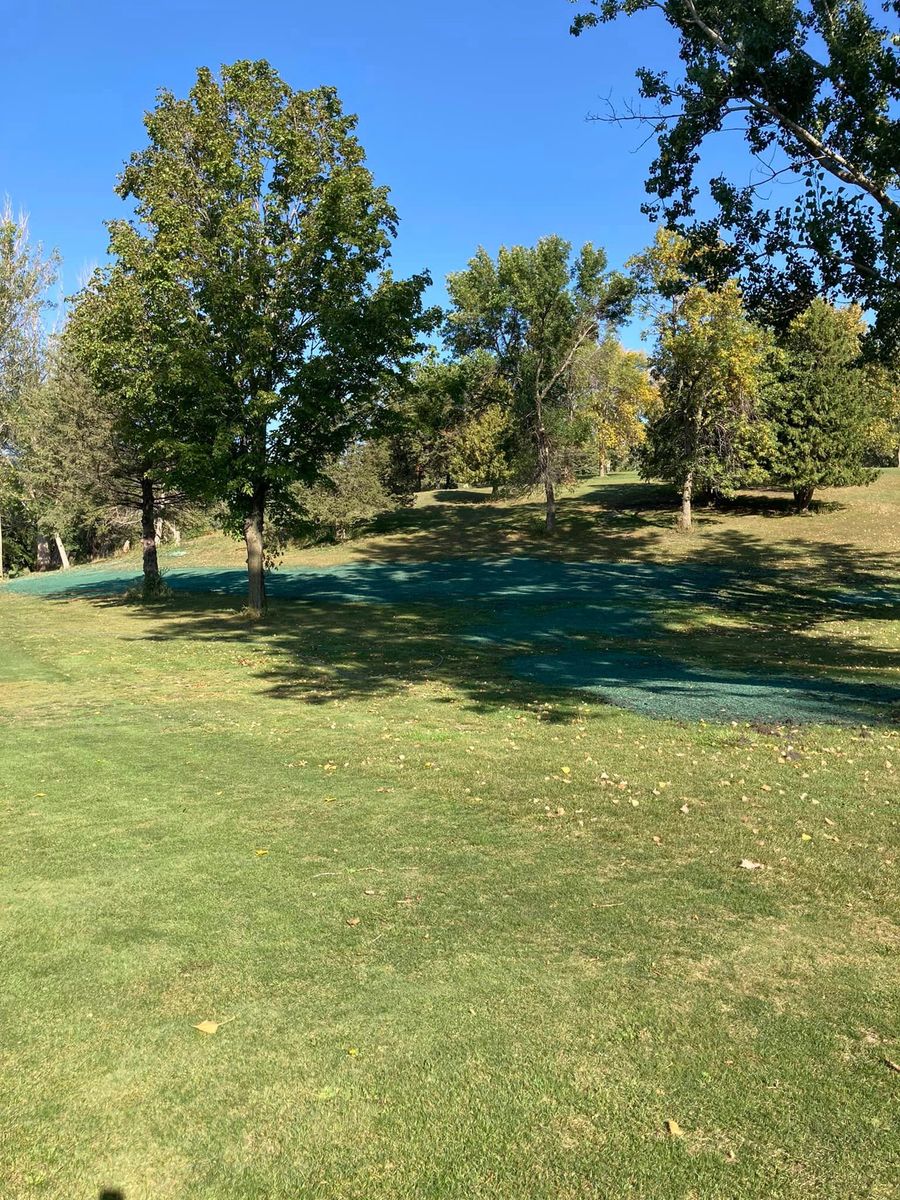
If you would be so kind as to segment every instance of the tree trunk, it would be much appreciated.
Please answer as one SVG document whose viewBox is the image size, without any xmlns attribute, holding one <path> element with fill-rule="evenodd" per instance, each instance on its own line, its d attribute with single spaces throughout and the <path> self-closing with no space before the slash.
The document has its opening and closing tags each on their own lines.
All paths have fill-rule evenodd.
<svg viewBox="0 0 900 1200">
<path fill-rule="evenodd" d="M 181 535 L 180 530 L 174 523 L 166 521 L 165 523 L 171 532 L 173 544 L 178 548 L 181 544 Z"/>
<path fill-rule="evenodd" d="M 49 544 L 49 540 L 45 534 L 39 533 L 36 540 L 36 566 L 38 571 L 43 571 L 49 569 L 51 560 Z"/>
<path fill-rule="evenodd" d="M 814 493 L 814 487 L 810 486 L 795 487 L 793 491 L 794 499 L 797 510 L 801 512 L 809 510 Z"/>
<path fill-rule="evenodd" d="M 53 537 L 60 559 L 61 565 L 63 570 L 68 570 L 71 564 L 64 544 L 58 532 L 54 532 Z"/>
<path fill-rule="evenodd" d="M 244 520 L 244 530 L 247 553 L 248 583 L 248 609 L 253 616 L 261 616 L 265 613 L 266 607 L 265 574 L 263 544 L 265 501 L 265 487 L 257 487 L 253 492 L 251 510 Z"/>
<path fill-rule="evenodd" d="M 1 582 L 4 576 L 3 551 L 3 538 L 2 515 L 0 515 L 0 580 Z"/>
<path fill-rule="evenodd" d="M 141 482 L 141 511 L 143 570 L 144 576 L 143 587 L 145 596 L 151 596 L 159 589 L 160 579 L 157 550 L 155 514 L 155 500 L 153 480 L 145 475 Z"/>
<path fill-rule="evenodd" d="M 550 453 L 550 446 L 543 423 L 539 419 L 537 438 L 539 477 L 544 486 L 546 511 L 545 524 L 546 532 L 553 532 L 555 527 L 555 510 L 556 500 L 551 468 Z"/>
<path fill-rule="evenodd" d="M 683 485 L 681 495 L 681 509 L 679 521 L 680 527 L 684 530 L 688 531 L 692 529 L 692 504 L 693 482 L 693 472 L 688 472 Z"/>
<path fill-rule="evenodd" d="M 556 512 L 555 508 L 556 502 L 554 485 L 551 478 L 548 475 L 545 481 L 545 497 L 546 513 L 545 524 L 547 532 L 552 533 L 555 528 L 555 520 Z"/>
<path fill-rule="evenodd" d="M 499 498 L 499 484 L 493 483 L 491 491 L 491 500 L 494 501 Z"/>
</svg>

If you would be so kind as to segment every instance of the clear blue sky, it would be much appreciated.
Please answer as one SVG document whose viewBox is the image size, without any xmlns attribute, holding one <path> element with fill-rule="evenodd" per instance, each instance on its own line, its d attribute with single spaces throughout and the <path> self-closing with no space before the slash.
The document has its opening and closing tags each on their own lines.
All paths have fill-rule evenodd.
<svg viewBox="0 0 900 1200">
<path fill-rule="evenodd" d="M 440 302 L 445 274 L 463 266 L 477 247 L 530 242 L 554 232 L 576 243 L 590 239 L 606 248 L 615 266 L 648 242 L 653 230 L 639 211 L 652 145 L 636 151 L 642 131 L 587 122 L 608 95 L 620 101 L 635 96 L 634 68 L 641 62 L 662 65 L 675 53 L 673 35 L 652 18 L 620 23 L 574 39 L 567 32 L 574 10 L 567 0 L 158 0 L 148 6 L 98 0 L 3 1 L 0 7 L 0 113 L 0 192 L 30 213 L 33 236 L 63 254 L 63 290 L 71 293 L 106 251 L 104 221 L 125 211 L 113 188 L 124 159 L 145 143 L 141 117 L 161 85 L 186 94 L 198 66 L 266 57 L 294 88 L 335 85 L 347 109 L 359 114 L 359 133 L 377 181 L 389 185 L 401 222 L 394 263 L 399 273 L 430 268 Z"/>
</svg>

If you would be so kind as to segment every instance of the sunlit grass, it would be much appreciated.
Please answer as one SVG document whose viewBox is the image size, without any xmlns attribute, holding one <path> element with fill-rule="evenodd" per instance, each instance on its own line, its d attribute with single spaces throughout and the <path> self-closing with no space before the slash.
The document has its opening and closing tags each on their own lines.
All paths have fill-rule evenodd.
<svg viewBox="0 0 900 1200">
<path fill-rule="evenodd" d="M 4 815 L 0 1195 L 67 1200 L 118 1187 L 128 1200 L 200 1200 L 659 1197 L 892 1197 L 900 1164 L 893 1113 L 900 1048 L 897 787 L 900 741 L 895 724 L 840 728 L 685 724 L 651 720 L 502 675 L 503 650 L 459 644 L 453 617 L 432 606 L 279 604 L 265 624 L 249 625 L 219 600 L 181 598 L 157 612 L 111 600 L 50 600 L 0 594 L 0 807 Z M 818 518 L 717 516 L 687 545 L 659 519 L 661 553 L 703 560 L 715 546 L 757 570 L 765 548 L 793 586 L 828 570 L 888 580 L 896 481 L 888 480 Z M 726 665 L 783 658 L 795 668 L 895 678 L 896 624 L 866 612 L 799 625 L 789 603 L 718 610 L 674 608 L 659 638 Z M 432 552 L 410 513 L 408 529 L 334 552 L 372 557 Z M 636 530 L 633 555 L 658 545 Z M 499 537 L 501 514 L 479 505 Z M 210 1037 L 194 1025 L 228 1020 Z M 568 554 L 585 552 L 573 533 Z"/>
</svg>

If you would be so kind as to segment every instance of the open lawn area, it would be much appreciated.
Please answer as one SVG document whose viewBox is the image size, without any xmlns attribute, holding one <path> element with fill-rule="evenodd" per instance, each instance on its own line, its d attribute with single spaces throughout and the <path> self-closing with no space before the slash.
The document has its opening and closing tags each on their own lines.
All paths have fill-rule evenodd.
<svg viewBox="0 0 900 1200">
<path fill-rule="evenodd" d="M 0 808 L 3 812 L 0 1181 L 2 1200 L 95 1200 L 106 1187 L 131 1200 L 480 1200 L 876 1198 L 900 1196 L 900 723 L 900 470 L 867 488 L 822 493 L 820 512 L 794 516 L 783 494 L 742 495 L 726 512 L 699 509 L 693 536 L 675 532 L 670 493 L 622 475 L 581 485 L 561 501 L 556 535 L 541 534 L 537 503 L 491 504 L 473 494 L 434 493 L 345 546 L 289 553 L 265 621 L 241 616 L 241 548 L 211 535 L 161 559 L 174 593 L 164 604 L 141 607 L 121 595 L 139 566 L 129 558 L 0 588 Z"/>
</svg>

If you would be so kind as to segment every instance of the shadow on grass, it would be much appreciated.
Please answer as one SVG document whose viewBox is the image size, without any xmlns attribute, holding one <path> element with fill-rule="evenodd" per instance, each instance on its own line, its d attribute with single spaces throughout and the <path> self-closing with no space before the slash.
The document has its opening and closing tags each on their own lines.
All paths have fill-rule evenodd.
<svg viewBox="0 0 900 1200">
<path fill-rule="evenodd" d="M 266 621 L 251 626 L 221 602 L 215 609 L 191 592 L 242 598 L 245 582 L 242 571 L 184 571 L 168 575 L 176 597 L 154 615 L 147 641 L 208 640 L 248 647 L 247 662 L 272 697 L 316 704 L 395 692 L 428 680 L 463 691 L 475 707 L 542 701 L 570 707 L 586 697 L 658 716 L 714 720 L 887 722 L 900 703 L 900 689 L 888 683 L 897 655 L 843 635 L 839 622 L 853 617 L 900 617 L 900 597 L 891 558 L 847 545 L 782 542 L 773 561 L 771 544 L 742 532 L 726 530 L 708 534 L 693 561 L 571 562 L 521 556 L 408 561 L 382 560 L 276 573 L 270 583 L 274 605 Z M 96 593 L 98 604 L 122 603 Z"/>
</svg>

